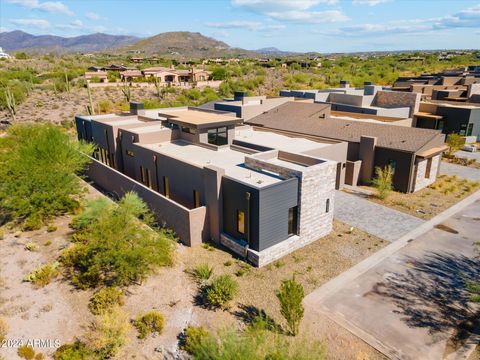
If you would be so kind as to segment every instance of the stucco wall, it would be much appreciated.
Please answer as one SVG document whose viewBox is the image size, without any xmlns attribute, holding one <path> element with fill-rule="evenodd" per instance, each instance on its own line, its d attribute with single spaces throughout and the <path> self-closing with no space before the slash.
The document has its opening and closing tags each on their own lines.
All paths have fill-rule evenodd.
<svg viewBox="0 0 480 360">
<path fill-rule="evenodd" d="M 100 187 L 121 197 L 127 192 L 132 191 L 136 192 L 147 204 L 154 214 L 157 221 L 162 225 L 172 229 L 176 232 L 182 242 L 189 246 L 200 243 L 204 240 L 209 239 L 209 232 L 205 205 L 191 210 L 186 208 L 179 204 L 148 188 L 138 182 L 111 168 L 92 158 L 88 169 L 85 174 Z"/>
</svg>

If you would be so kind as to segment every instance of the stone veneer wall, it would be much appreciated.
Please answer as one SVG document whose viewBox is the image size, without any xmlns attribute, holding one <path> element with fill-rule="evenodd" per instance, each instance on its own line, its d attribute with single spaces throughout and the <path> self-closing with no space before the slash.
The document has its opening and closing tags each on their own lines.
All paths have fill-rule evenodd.
<svg viewBox="0 0 480 360">
<path fill-rule="evenodd" d="M 255 158 L 255 155 L 245 157 L 245 166 L 255 169 L 262 169 L 276 173 L 285 178 L 289 178 L 294 176 L 299 179 L 299 189 L 298 216 L 299 220 L 298 229 L 298 236 L 294 236 L 278 244 L 260 252 L 256 252 L 252 250 L 248 249 L 248 258 L 255 266 L 262 266 L 276 260 L 297 249 L 326 235 L 332 230 L 333 222 L 334 205 L 336 174 L 336 163 L 332 161 L 327 161 L 319 160 L 319 164 L 308 167 L 306 167 L 301 171 L 270 163 L 267 156 L 276 157 L 277 151 L 267 152 L 262 154 L 262 159 Z M 329 199 L 329 211 L 326 213 L 326 207 L 327 199 Z"/>
<path fill-rule="evenodd" d="M 428 178 L 425 177 L 428 159 L 424 159 L 420 161 L 416 164 L 416 170 L 414 188 L 414 192 L 426 187 L 430 185 L 436 181 L 437 175 L 439 170 L 441 155 L 437 155 L 432 158 L 432 162 L 430 172 L 430 177 Z"/>
<path fill-rule="evenodd" d="M 375 96 L 372 106 L 383 107 L 387 108 L 398 107 L 410 107 L 409 117 L 413 117 L 414 113 L 418 112 L 420 104 L 420 94 L 413 92 L 384 91 L 378 91 Z"/>
</svg>

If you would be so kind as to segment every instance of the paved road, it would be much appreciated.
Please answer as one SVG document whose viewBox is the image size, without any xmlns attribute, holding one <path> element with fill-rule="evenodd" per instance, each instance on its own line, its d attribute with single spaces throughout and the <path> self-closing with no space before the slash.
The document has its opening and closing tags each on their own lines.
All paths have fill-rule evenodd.
<svg viewBox="0 0 480 360">
<path fill-rule="evenodd" d="M 305 317 L 311 312 L 322 312 L 390 357 L 396 359 L 445 359 L 449 354 L 454 357 L 450 346 L 454 341 L 461 340 L 463 334 L 456 331 L 464 324 L 478 316 L 479 308 L 468 301 L 469 295 L 465 289 L 463 279 L 478 280 L 480 276 L 480 260 L 476 255 L 473 243 L 477 240 L 480 229 L 480 199 L 475 195 L 476 201 L 442 221 L 443 229 L 434 228 L 410 241 L 402 239 L 407 245 L 399 250 L 395 249 L 397 242 L 388 246 L 395 250 L 389 252 L 387 247 L 383 256 L 374 261 L 366 260 L 310 294 L 305 299 Z"/>
<path fill-rule="evenodd" d="M 454 154 L 454 155 L 460 158 L 474 159 L 480 162 L 480 151 L 474 152 L 469 152 L 461 150 L 455 153 Z"/>
<path fill-rule="evenodd" d="M 465 178 L 469 180 L 480 181 L 480 170 L 469 167 L 458 165 L 448 163 L 442 161 L 440 168 L 440 173 L 445 174 L 450 176 L 455 175 L 461 178 Z"/>
<path fill-rule="evenodd" d="M 359 195 L 350 194 L 337 190 L 335 198 L 335 218 L 347 224 L 365 231 L 380 238 L 391 242 L 397 240 L 412 229 L 425 222 L 418 218 L 378 204 L 367 200 Z"/>
</svg>

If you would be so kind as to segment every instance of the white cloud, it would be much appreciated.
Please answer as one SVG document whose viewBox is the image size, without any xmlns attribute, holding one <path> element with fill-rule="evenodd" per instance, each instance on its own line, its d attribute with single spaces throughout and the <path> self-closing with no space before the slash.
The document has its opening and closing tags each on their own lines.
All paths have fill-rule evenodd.
<svg viewBox="0 0 480 360">
<path fill-rule="evenodd" d="M 375 6 L 379 4 L 385 3 L 390 1 L 392 0 L 352 0 L 352 3 L 355 5 L 362 5 Z"/>
<path fill-rule="evenodd" d="M 60 29 L 70 29 L 74 30 L 79 29 L 83 29 L 84 27 L 84 26 L 83 22 L 77 19 L 73 21 L 68 24 L 58 24 L 54 27 L 56 27 Z"/>
<path fill-rule="evenodd" d="M 45 2 L 41 2 L 37 0 L 8 0 L 9 3 L 16 4 L 29 9 L 35 9 L 53 13 L 60 13 L 71 16 L 75 14 L 64 4 L 58 1 L 56 2 L 49 1 Z"/>
<path fill-rule="evenodd" d="M 85 17 L 91 20 L 92 20 L 96 21 L 101 19 L 100 15 L 96 14 L 98 13 L 92 12 L 86 12 L 85 15 Z"/>
<path fill-rule="evenodd" d="M 10 22 L 15 25 L 40 28 L 41 29 L 45 29 L 50 27 L 50 23 L 46 20 L 42 19 L 11 19 Z"/>
<path fill-rule="evenodd" d="M 339 10 L 324 10 L 320 11 L 312 10 L 312 7 L 322 4 L 332 5 L 337 3 L 339 0 L 232 0 L 232 6 L 239 7 L 266 16 L 272 19 L 283 21 L 288 21 L 302 23 L 339 22 L 348 20 L 348 17 Z"/>
<path fill-rule="evenodd" d="M 452 15 L 436 18 L 417 19 L 394 21 L 382 24 L 374 24 L 370 23 L 343 27 L 336 29 L 323 31 L 321 30 L 313 30 L 314 33 L 325 35 L 349 37 L 378 36 L 376 37 L 394 34 L 420 34 L 433 31 L 461 28 L 476 28 L 480 27 L 480 5 L 478 5 L 461 11 Z"/>
<path fill-rule="evenodd" d="M 263 24 L 259 22 L 249 21 L 238 20 L 234 21 L 220 22 L 215 22 L 205 23 L 209 27 L 221 29 L 245 29 L 255 31 L 260 31 L 277 30 L 284 29 L 286 25 L 278 24 Z"/>
</svg>

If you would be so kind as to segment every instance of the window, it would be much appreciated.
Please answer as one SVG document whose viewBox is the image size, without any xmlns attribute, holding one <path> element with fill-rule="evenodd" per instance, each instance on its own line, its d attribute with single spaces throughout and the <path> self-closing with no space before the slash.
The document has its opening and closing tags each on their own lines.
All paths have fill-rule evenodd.
<svg viewBox="0 0 480 360">
<path fill-rule="evenodd" d="M 163 181 L 164 193 L 165 197 L 170 198 L 169 184 L 169 180 L 167 176 L 165 176 L 163 177 Z"/>
<path fill-rule="evenodd" d="M 228 144 L 228 136 L 227 127 L 219 127 L 221 128 L 209 129 L 208 132 L 208 143 L 211 144 L 219 146 Z"/>
<path fill-rule="evenodd" d="M 132 157 L 134 157 L 134 155 L 133 151 L 129 150 L 126 150 L 126 155 Z"/>
<path fill-rule="evenodd" d="M 145 179 L 144 174 L 143 166 L 140 166 L 140 177 L 141 183 L 145 183 Z"/>
<path fill-rule="evenodd" d="M 296 205 L 295 207 L 289 208 L 288 211 L 288 234 L 289 236 L 298 234 L 297 233 L 298 223 L 298 208 Z"/>
<path fill-rule="evenodd" d="M 473 123 L 469 123 L 467 129 L 467 131 L 466 136 L 470 136 L 472 135 L 473 127 L 474 124 Z"/>
<path fill-rule="evenodd" d="M 329 213 L 330 207 L 330 199 L 327 199 L 326 202 L 326 207 L 325 212 L 328 213 Z"/>
<path fill-rule="evenodd" d="M 199 207 L 200 205 L 199 192 L 195 190 L 193 190 L 194 207 L 195 208 Z"/>
<path fill-rule="evenodd" d="M 188 133 L 193 135 L 196 134 L 196 130 L 192 128 L 182 126 L 181 128 L 182 132 Z"/>
<path fill-rule="evenodd" d="M 392 173 L 394 174 L 395 173 L 396 165 L 396 161 L 391 159 L 389 159 L 388 162 L 388 167 L 389 165 L 392 169 Z"/>
<path fill-rule="evenodd" d="M 244 211 L 238 210 L 237 211 L 237 232 L 241 234 L 245 234 L 245 215 Z"/>
<path fill-rule="evenodd" d="M 445 121 L 443 120 L 439 120 L 437 124 L 437 130 L 439 130 L 443 131 Z"/>
<path fill-rule="evenodd" d="M 431 168 L 432 162 L 432 158 L 429 158 L 427 161 L 427 163 L 425 173 L 425 178 L 430 178 Z"/>
<path fill-rule="evenodd" d="M 150 188 L 152 188 L 152 182 L 150 169 L 146 168 L 147 186 Z"/>
</svg>

